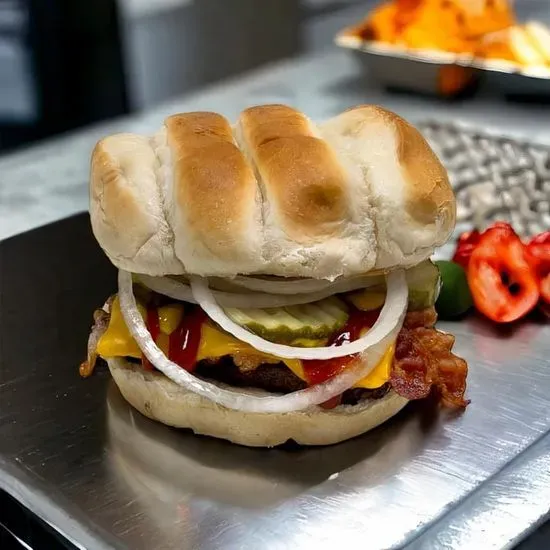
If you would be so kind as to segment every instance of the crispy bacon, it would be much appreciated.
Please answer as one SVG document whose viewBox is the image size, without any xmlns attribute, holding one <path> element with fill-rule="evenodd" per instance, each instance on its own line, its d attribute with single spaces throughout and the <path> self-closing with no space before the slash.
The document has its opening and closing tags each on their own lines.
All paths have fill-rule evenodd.
<svg viewBox="0 0 550 550">
<path fill-rule="evenodd" d="M 453 354 L 451 350 L 455 340 L 453 336 L 433 329 L 434 316 L 427 315 L 427 309 L 424 319 L 426 325 L 417 326 L 420 322 L 420 316 L 409 313 L 404 326 L 398 336 L 396 343 L 395 357 L 391 374 L 391 385 L 398 394 L 409 399 L 420 399 L 428 396 L 433 388 L 438 392 L 443 405 L 450 407 L 465 407 L 469 402 L 463 398 L 466 387 L 467 362 Z"/>
<path fill-rule="evenodd" d="M 437 315 L 436 311 L 434 307 L 430 307 L 422 310 L 417 311 L 413 311 L 407 312 L 404 322 L 404 328 L 408 328 L 412 329 L 417 328 L 430 328 L 434 326 L 437 320 Z"/>
<path fill-rule="evenodd" d="M 92 375 L 93 373 L 98 356 L 96 349 L 101 336 L 104 334 L 108 327 L 110 319 L 110 310 L 115 297 L 114 295 L 109 297 L 102 308 L 95 311 L 93 315 L 94 323 L 89 336 L 87 350 L 87 359 L 80 364 L 79 369 L 79 373 L 81 377 L 86 378 Z"/>
</svg>

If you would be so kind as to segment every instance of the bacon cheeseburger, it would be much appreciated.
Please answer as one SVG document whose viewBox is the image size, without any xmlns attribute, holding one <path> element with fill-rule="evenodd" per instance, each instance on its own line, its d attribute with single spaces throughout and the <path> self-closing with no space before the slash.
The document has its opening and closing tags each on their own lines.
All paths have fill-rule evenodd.
<svg viewBox="0 0 550 550">
<path fill-rule="evenodd" d="M 166 424 L 250 446 L 275 446 L 291 439 L 305 445 L 330 445 L 366 432 L 393 416 L 410 400 L 427 397 L 433 389 L 444 405 L 463 407 L 467 364 L 450 352 L 455 338 L 434 329 L 439 271 L 428 259 L 434 248 L 446 242 L 455 224 L 455 200 L 444 168 L 419 132 L 398 116 L 377 106 L 359 106 L 317 126 L 300 112 L 282 105 L 265 105 L 244 110 L 234 128 L 221 114 L 202 112 L 172 115 L 154 137 L 126 134 L 104 138 L 93 151 L 90 192 L 92 226 L 96 238 L 119 272 L 119 290 L 95 315 L 87 361 L 80 372 L 90 374 L 98 355 L 106 360 L 122 395 L 142 414 Z"/>
</svg>

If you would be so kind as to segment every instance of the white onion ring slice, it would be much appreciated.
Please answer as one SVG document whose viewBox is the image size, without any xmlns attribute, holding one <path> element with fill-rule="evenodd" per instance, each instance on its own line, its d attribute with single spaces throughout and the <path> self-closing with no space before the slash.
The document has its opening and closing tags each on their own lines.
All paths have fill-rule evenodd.
<svg viewBox="0 0 550 550">
<path fill-rule="evenodd" d="M 291 280 L 292 281 L 276 280 L 278 281 L 262 279 L 256 277 L 238 276 L 230 279 L 231 284 L 237 285 L 252 291 L 280 295 L 290 295 L 316 293 L 324 291 L 332 292 L 326 296 L 338 293 L 377 285 L 383 282 L 383 277 L 370 275 L 359 275 L 351 277 L 342 278 L 332 281 L 317 279 Z"/>
<path fill-rule="evenodd" d="M 193 296 L 190 286 L 186 284 L 168 277 L 157 277 L 139 274 L 134 276 L 138 282 L 144 285 L 151 290 L 155 292 L 179 301 L 183 301 L 195 304 L 197 303 Z"/>
<path fill-rule="evenodd" d="M 385 337 L 399 322 L 406 312 L 408 300 L 408 289 L 405 276 L 403 271 L 396 271 L 389 274 L 386 278 L 387 285 L 386 300 L 379 317 L 375 324 L 367 334 L 344 346 L 333 347 L 302 348 L 273 343 L 247 330 L 229 318 L 217 301 L 206 280 L 199 277 L 190 277 L 191 289 L 196 300 L 209 317 L 226 331 L 241 341 L 245 342 L 260 351 L 283 358 L 318 360 L 325 360 L 360 353 Z"/>
<path fill-rule="evenodd" d="M 321 300 L 338 293 L 348 292 L 381 283 L 379 278 L 365 276 L 340 281 L 320 291 L 302 294 L 273 294 L 256 292 L 238 293 L 210 290 L 217 303 L 224 307 L 247 308 L 270 308 L 304 304 Z M 155 292 L 162 294 L 174 299 L 198 304 L 189 285 L 167 277 L 154 277 L 146 275 L 137 275 L 137 280 Z"/>
<path fill-rule="evenodd" d="M 398 313 L 403 297 L 401 292 L 398 300 L 393 300 L 390 308 L 387 301 L 376 324 L 368 334 L 378 334 L 379 340 L 368 349 L 364 349 L 359 360 L 354 362 L 341 373 L 325 382 L 285 395 L 253 396 L 234 390 L 224 389 L 196 377 L 167 358 L 154 342 L 137 308 L 132 286 L 132 277 L 130 273 L 120 270 L 118 278 L 121 310 L 127 326 L 131 334 L 148 360 L 160 371 L 174 382 L 214 402 L 231 409 L 257 413 L 281 413 L 303 410 L 327 401 L 345 391 L 370 373 L 382 357 L 388 347 L 395 340 L 403 322 L 407 300 L 407 290 L 405 285 L 405 300 L 402 313 Z M 395 291 L 395 284 L 400 288 L 404 282 L 403 273 L 396 273 L 388 278 L 388 285 Z M 388 329 L 390 322 L 393 326 Z"/>
<path fill-rule="evenodd" d="M 229 281 L 233 284 L 256 292 L 264 292 L 276 294 L 296 294 L 322 291 L 341 281 L 342 280 L 333 281 L 313 279 L 293 280 L 272 280 L 249 276 L 236 276 Z"/>
</svg>

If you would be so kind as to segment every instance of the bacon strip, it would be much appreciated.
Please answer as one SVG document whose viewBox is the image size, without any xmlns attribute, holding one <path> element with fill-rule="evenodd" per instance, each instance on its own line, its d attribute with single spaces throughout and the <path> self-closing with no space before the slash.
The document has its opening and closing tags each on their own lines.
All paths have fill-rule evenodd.
<svg viewBox="0 0 550 550">
<path fill-rule="evenodd" d="M 432 307 L 417 311 L 413 311 L 407 312 L 404 322 L 403 327 L 411 329 L 418 328 L 430 328 L 434 326 L 437 320 L 437 314 L 435 309 L 436 308 Z"/>
<path fill-rule="evenodd" d="M 115 297 L 115 295 L 110 296 L 101 309 L 96 310 L 93 315 L 94 323 L 89 336 L 87 348 L 87 358 L 79 367 L 79 373 L 81 377 L 86 378 L 92 375 L 93 373 L 98 356 L 96 349 L 100 339 L 107 329 L 109 324 L 111 307 Z"/>
<path fill-rule="evenodd" d="M 419 319 L 410 319 L 404 326 L 397 338 L 395 356 L 391 374 L 391 385 L 398 394 L 408 399 L 419 399 L 427 397 L 433 388 L 438 392 L 441 402 L 445 406 L 457 408 L 467 406 L 468 402 L 464 397 L 468 368 L 466 362 L 451 352 L 455 339 L 452 335 L 442 333 L 431 327 L 415 326 Z M 425 321 L 432 319 L 426 316 Z"/>
</svg>

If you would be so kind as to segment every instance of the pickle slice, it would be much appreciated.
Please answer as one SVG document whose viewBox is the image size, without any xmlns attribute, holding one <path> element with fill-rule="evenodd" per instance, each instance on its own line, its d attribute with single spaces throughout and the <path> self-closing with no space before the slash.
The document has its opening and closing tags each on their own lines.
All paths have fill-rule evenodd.
<svg viewBox="0 0 550 550">
<path fill-rule="evenodd" d="M 433 306 L 439 294 L 441 282 L 439 270 L 436 265 L 429 260 L 427 260 L 406 271 L 406 277 L 409 290 L 409 300 L 408 309 L 412 311 L 424 309 Z"/>
<path fill-rule="evenodd" d="M 381 308 L 384 304 L 386 296 L 386 288 L 381 286 L 351 292 L 351 293 L 345 295 L 346 300 L 353 304 L 358 309 L 364 311 L 369 311 Z"/>
<path fill-rule="evenodd" d="M 296 338 L 290 342 L 290 346 L 308 348 L 321 347 L 326 346 L 328 342 L 328 338 L 317 339 L 303 338 Z"/>
<path fill-rule="evenodd" d="M 325 339 L 345 325 L 349 317 L 346 304 L 334 296 L 314 303 L 277 308 L 228 308 L 224 311 L 233 321 L 242 326 L 268 340 L 279 343 L 288 343 L 299 342 L 302 346 L 307 342 Z"/>
<path fill-rule="evenodd" d="M 408 306 L 409 311 L 421 310 L 433 306 L 439 294 L 441 284 L 439 271 L 436 265 L 429 260 L 427 260 L 406 271 L 406 278 L 409 291 Z M 384 286 L 369 287 L 369 288 L 345 294 L 345 299 L 359 309 L 363 311 L 368 311 L 381 308 L 384 304 L 386 291 Z"/>
</svg>

